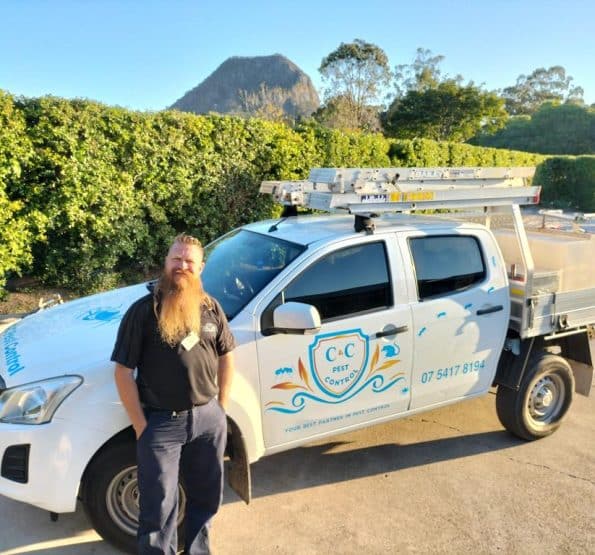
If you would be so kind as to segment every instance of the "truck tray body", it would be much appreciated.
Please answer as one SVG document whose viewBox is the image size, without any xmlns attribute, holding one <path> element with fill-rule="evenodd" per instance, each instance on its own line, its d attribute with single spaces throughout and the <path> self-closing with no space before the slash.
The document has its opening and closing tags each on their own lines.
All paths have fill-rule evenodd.
<svg viewBox="0 0 595 555">
<path fill-rule="evenodd" d="M 500 247 L 508 269 L 511 298 L 511 316 L 510 329 L 518 332 L 521 338 L 526 338 L 578 330 L 595 323 L 595 236 L 583 233 L 571 232 L 547 228 L 531 229 L 531 216 L 518 220 L 514 230 L 491 225 L 491 229 Z"/>
<path fill-rule="evenodd" d="M 511 308 L 510 329 L 519 333 L 520 337 L 525 338 L 566 332 L 570 330 L 578 330 L 595 323 L 595 287 L 578 290 L 526 295 L 524 287 L 512 281 L 510 286 L 511 298 Z"/>
</svg>

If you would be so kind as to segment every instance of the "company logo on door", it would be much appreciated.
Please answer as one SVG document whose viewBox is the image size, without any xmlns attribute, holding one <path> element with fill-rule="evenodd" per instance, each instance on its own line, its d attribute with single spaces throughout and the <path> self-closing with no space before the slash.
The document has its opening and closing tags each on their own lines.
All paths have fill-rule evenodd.
<svg viewBox="0 0 595 555">
<path fill-rule="evenodd" d="M 309 365 L 308 370 L 300 355 L 295 366 L 288 363 L 274 371 L 274 383 L 270 388 L 276 397 L 266 403 L 266 410 L 280 413 L 293 414 L 300 412 L 310 403 L 336 404 L 344 403 L 366 390 L 376 393 L 382 393 L 400 382 L 401 394 L 407 395 L 409 391 L 404 372 L 394 370 L 399 363 L 400 348 L 397 343 L 382 345 L 378 341 L 370 357 L 369 336 L 363 333 L 361 329 L 351 329 L 328 334 L 317 335 L 308 347 L 307 358 Z"/>
<path fill-rule="evenodd" d="M 356 385 L 362 375 L 368 360 L 368 350 L 369 338 L 359 330 L 351 330 L 338 334 L 327 334 L 317 336 L 314 343 L 309 348 L 310 365 L 314 379 L 319 389 L 332 396 L 339 397 L 345 394 Z"/>
</svg>

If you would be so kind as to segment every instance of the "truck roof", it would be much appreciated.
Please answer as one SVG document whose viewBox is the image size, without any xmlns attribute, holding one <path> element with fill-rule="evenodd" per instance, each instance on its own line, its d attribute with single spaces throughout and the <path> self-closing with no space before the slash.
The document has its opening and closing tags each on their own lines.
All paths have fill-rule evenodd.
<svg viewBox="0 0 595 555">
<path fill-rule="evenodd" d="M 355 232 L 354 227 L 354 215 L 330 215 L 301 215 L 294 217 L 273 219 L 246 225 L 243 229 L 275 237 L 284 240 L 303 245 L 309 245 L 321 241 L 358 236 L 365 232 Z M 400 230 L 401 231 L 439 229 L 447 231 L 462 227 L 469 228 L 482 228 L 481 225 L 449 219 L 418 215 L 386 213 L 374 218 L 375 233 L 383 233 Z M 276 230 L 271 231 L 271 227 L 276 224 Z"/>
</svg>

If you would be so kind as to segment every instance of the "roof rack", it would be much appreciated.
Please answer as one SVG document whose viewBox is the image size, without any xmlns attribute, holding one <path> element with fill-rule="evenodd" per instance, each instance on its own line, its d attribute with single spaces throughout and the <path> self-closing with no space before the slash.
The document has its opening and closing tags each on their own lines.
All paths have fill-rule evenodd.
<svg viewBox="0 0 595 555">
<path fill-rule="evenodd" d="M 536 168 L 530 167 L 486 168 L 465 167 L 434 167 L 430 168 L 316 168 L 311 170 L 308 181 L 263 181 L 259 192 L 271 194 L 276 201 L 286 206 L 303 207 L 326 211 L 344 210 L 359 216 L 370 217 L 386 212 L 399 212 L 424 209 L 457 209 L 467 207 L 479 207 L 528 204 L 539 204 L 540 187 L 527 185 Z"/>
</svg>

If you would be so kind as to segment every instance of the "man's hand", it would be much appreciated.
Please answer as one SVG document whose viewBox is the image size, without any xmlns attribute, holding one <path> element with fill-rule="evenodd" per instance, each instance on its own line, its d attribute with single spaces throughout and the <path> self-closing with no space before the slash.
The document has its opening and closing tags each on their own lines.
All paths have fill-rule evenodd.
<svg viewBox="0 0 595 555">
<path fill-rule="evenodd" d="M 133 425 L 134 431 L 135 431 L 136 439 L 138 440 L 146 428 L 147 427 L 147 423 L 145 419 L 144 425 L 136 426 Z"/>
</svg>

